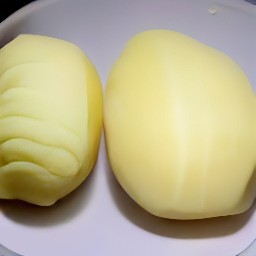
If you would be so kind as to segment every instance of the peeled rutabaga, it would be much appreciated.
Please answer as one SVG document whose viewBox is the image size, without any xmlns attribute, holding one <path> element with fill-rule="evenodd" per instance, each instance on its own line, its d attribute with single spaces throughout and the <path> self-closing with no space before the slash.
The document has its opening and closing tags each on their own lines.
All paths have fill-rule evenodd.
<svg viewBox="0 0 256 256">
<path fill-rule="evenodd" d="M 195 219 L 236 214 L 243 212 L 251 206 L 255 198 L 256 192 L 256 174 L 255 170 L 256 152 L 256 113 L 255 96 L 247 77 L 238 65 L 229 57 L 223 53 L 182 34 L 172 31 L 156 30 L 143 32 L 129 41 L 124 51 L 112 68 L 107 85 L 104 104 L 104 122 L 107 150 L 111 166 L 117 179 L 126 192 L 142 207 L 156 216 L 175 219 Z"/>
<path fill-rule="evenodd" d="M 102 96 L 100 79 L 92 63 L 79 48 L 68 42 L 58 39 L 43 36 L 31 35 L 20 35 L 0 50 L 0 198 L 7 199 L 20 199 L 35 204 L 45 206 L 52 204 L 73 190 L 87 177 L 93 166 L 97 157 L 102 125 Z"/>
</svg>

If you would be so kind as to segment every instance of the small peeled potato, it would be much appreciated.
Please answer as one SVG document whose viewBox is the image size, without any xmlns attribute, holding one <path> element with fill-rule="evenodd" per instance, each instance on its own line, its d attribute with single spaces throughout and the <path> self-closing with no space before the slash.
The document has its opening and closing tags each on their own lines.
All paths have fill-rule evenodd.
<svg viewBox="0 0 256 256">
<path fill-rule="evenodd" d="M 256 154 L 256 105 L 255 96 L 249 82 L 241 68 L 229 57 L 223 53 L 182 34 L 173 31 L 155 30 L 141 33 L 130 40 L 122 54 L 112 68 L 108 80 L 104 104 L 104 124 L 107 149 L 110 162 L 113 171 L 124 190 L 142 207 L 156 216 L 175 219 L 196 219 L 235 214 L 243 212 L 251 206 L 255 198 L 256 192 L 256 174 L 255 170 Z"/>
<path fill-rule="evenodd" d="M 43 36 L 31 35 L 20 35 L 0 50 L 0 199 L 20 199 L 35 204 L 45 206 L 52 205 L 59 199 L 68 194 L 83 182 L 88 175 L 96 161 L 97 157 L 102 126 L 102 94 L 100 80 L 94 66 L 78 47 L 68 42 L 58 39 Z"/>
</svg>

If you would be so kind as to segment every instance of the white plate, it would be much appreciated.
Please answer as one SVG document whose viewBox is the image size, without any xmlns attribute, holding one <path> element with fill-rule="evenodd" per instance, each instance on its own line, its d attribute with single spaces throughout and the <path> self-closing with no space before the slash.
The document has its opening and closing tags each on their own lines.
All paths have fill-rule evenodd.
<svg viewBox="0 0 256 256">
<path fill-rule="evenodd" d="M 150 215 L 137 206 L 123 191 L 117 183 L 111 172 L 107 161 L 103 137 L 102 139 L 99 158 L 96 166 L 87 181 L 80 186 L 76 191 L 50 208 L 42 208 L 15 202 L 0 201 L 0 243 L 25 256 L 66 255 L 85 255 L 94 256 L 109 255 L 113 256 L 117 255 L 128 256 L 132 255 L 191 256 L 205 255 L 210 256 L 235 256 L 252 242 L 256 237 L 256 216 L 255 205 L 246 213 L 236 216 L 194 221 L 182 221 L 164 220 Z M 111 66 L 122 50 L 126 41 L 133 35 L 146 29 L 161 28 L 176 30 L 196 38 L 225 52 L 234 58 L 246 72 L 251 82 L 256 90 L 256 6 L 241 0 L 129 0 L 48 0 L 35 2 L 22 9 L 0 24 L 0 45 L 4 44 L 20 33 L 30 33 L 46 35 L 65 39 L 74 43 L 81 47 L 94 63 L 100 74 L 104 87 Z"/>
</svg>

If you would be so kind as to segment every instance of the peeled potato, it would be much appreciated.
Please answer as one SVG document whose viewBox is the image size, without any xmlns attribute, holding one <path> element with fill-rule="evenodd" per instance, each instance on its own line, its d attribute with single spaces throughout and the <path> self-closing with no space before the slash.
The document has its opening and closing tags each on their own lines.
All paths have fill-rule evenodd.
<svg viewBox="0 0 256 256">
<path fill-rule="evenodd" d="M 238 65 L 229 57 L 223 53 L 182 34 L 173 31 L 155 30 L 141 33 L 130 40 L 122 54 L 112 68 L 108 80 L 104 104 L 104 123 L 107 149 L 110 163 L 114 173 L 124 190 L 141 206 L 154 215 L 166 218 L 179 219 L 197 219 L 236 214 L 243 212 L 251 206 L 255 198 L 256 192 L 256 174 L 255 170 L 256 152 L 256 113 L 255 96 L 247 77 Z"/>
<path fill-rule="evenodd" d="M 102 96 L 100 79 L 93 65 L 78 47 L 68 42 L 58 39 L 43 36 L 31 35 L 20 35 L 0 50 L 0 198 L 7 199 L 20 199 L 35 204 L 45 206 L 52 204 L 75 189 L 89 174 L 97 158 L 99 144 L 102 125 Z"/>
</svg>

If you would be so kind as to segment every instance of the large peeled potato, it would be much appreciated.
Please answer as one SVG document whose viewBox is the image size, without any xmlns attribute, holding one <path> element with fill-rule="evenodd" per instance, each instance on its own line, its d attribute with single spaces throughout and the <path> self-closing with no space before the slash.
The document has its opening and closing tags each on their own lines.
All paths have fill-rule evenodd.
<svg viewBox="0 0 256 256">
<path fill-rule="evenodd" d="M 181 219 L 193 219 L 204 218 L 241 213 L 251 206 L 256 194 L 256 174 L 255 170 L 256 154 L 256 107 L 255 97 L 249 82 L 241 68 L 230 58 L 223 53 L 207 46 L 184 35 L 171 31 L 157 30 L 144 32 L 134 37 L 127 45 L 124 51 L 112 68 L 107 85 L 104 109 L 105 134 L 108 153 L 112 168 L 118 180 L 127 193 L 140 205 L 152 214 L 166 218 Z"/>
<path fill-rule="evenodd" d="M 97 157 L 102 124 L 102 101 L 101 84 L 94 66 L 78 47 L 63 40 L 33 35 L 21 35 L 2 48 L 0 52 L 0 198 L 9 199 L 19 199 L 39 205 L 50 205 L 73 190 L 86 178 L 93 166 Z"/>
</svg>

